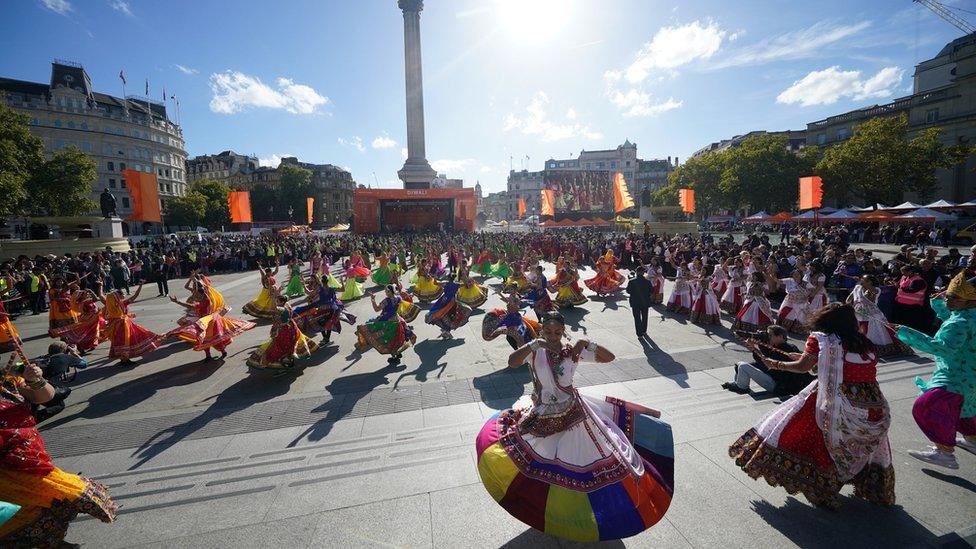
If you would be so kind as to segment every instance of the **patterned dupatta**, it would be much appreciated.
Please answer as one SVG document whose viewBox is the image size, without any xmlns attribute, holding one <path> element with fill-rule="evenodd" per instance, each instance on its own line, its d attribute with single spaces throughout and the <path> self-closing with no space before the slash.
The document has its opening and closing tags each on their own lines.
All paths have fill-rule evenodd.
<svg viewBox="0 0 976 549">
<path fill-rule="evenodd" d="M 845 483 L 863 469 L 881 446 L 885 447 L 886 436 L 890 421 L 890 413 L 886 404 L 883 419 L 876 421 L 869 420 L 869 409 L 854 406 L 841 390 L 844 372 L 845 352 L 837 335 L 813 332 L 819 344 L 818 366 L 818 384 L 816 408 L 817 423 L 823 432 L 825 443 L 836 467 L 839 479 Z"/>
</svg>

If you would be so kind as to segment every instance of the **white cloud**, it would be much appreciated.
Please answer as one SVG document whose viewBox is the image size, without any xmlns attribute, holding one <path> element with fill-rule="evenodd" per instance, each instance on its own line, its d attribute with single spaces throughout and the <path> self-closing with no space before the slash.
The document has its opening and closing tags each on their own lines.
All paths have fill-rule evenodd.
<svg viewBox="0 0 976 549">
<path fill-rule="evenodd" d="M 872 98 L 882 98 L 892 95 L 894 87 L 900 84 L 905 71 L 896 67 L 886 67 L 867 80 L 861 80 L 861 71 L 842 71 L 838 65 L 819 71 L 812 71 L 778 95 L 777 102 L 787 104 L 799 104 L 803 106 L 826 105 L 836 103 L 840 98 L 848 97 L 858 100 Z"/>
<path fill-rule="evenodd" d="M 565 115 L 566 118 L 570 120 L 574 120 L 577 118 L 577 114 L 574 108 L 570 107 L 567 111 Z"/>
<path fill-rule="evenodd" d="M 396 146 L 397 142 L 388 136 L 385 135 L 374 138 L 371 144 L 374 149 L 387 149 L 392 148 Z"/>
<path fill-rule="evenodd" d="M 229 71 L 211 74 L 210 85 L 213 95 L 209 105 L 213 112 L 231 114 L 242 111 L 249 107 L 258 107 L 280 109 L 296 114 L 314 114 L 319 107 L 330 104 L 330 98 L 321 95 L 309 86 L 294 83 L 291 79 L 280 77 L 276 80 L 278 89 L 273 89 L 258 78 L 236 71 Z"/>
<path fill-rule="evenodd" d="M 846 44 L 848 38 L 866 29 L 872 24 L 869 20 L 849 25 L 842 25 L 829 21 L 821 21 L 809 27 L 764 39 L 757 42 L 731 51 L 728 56 L 709 63 L 707 68 L 714 69 L 760 64 L 780 60 L 808 58 L 817 55 L 822 48 L 842 41 Z M 736 37 L 741 37 L 744 32 L 738 31 Z"/>
<path fill-rule="evenodd" d="M 708 22 L 706 26 L 697 20 L 687 25 L 660 28 L 650 42 L 645 44 L 636 55 L 635 60 L 622 72 L 629 82 L 636 83 L 643 81 L 653 69 L 673 69 L 696 60 L 710 58 L 719 50 L 727 33 L 714 22 Z"/>
<path fill-rule="evenodd" d="M 571 121 L 567 123 L 556 123 L 550 120 L 546 108 L 550 101 L 548 95 L 540 91 L 534 94 L 523 115 L 511 113 L 505 116 L 503 123 L 503 131 L 520 130 L 523 134 L 540 136 L 543 141 L 550 142 L 575 137 L 582 137 L 588 139 L 602 139 L 601 133 L 593 131 L 586 125 L 573 121 L 576 118 L 567 118 Z M 571 110 L 574 117 L 576 112 Z"/>
<path fill-rule="evenodd" d="M 365 152 L 366 148 L 363 141 L 361 137 L 355 135 L 352 139 L 347 139 L 340 137 L 337 140 L 338 143 L 343 145 L 350 146 L 354 148 L 360 152 Z"/>
<path fill-rule="evenodd" d="M 493 171 L 493 169 L 489 166 L 481 166 L 480 171 L 482 173 L 489 173 Z"/>
<path fill-rule="evenodd" d="M 40 0 L 40 3 L 43 7 L 60 15 L 66 15 L 73 9 L 71 4 L 66 0 Z"/>
<path fill-rule="evenodd" d="M 402 159 L 407 159 L 408 157 L 408 150 L 405 146 L 404 148 L 401 148 L 401 156 L 404 158 Z"/>
<path fill-rule="evenodd" d="M 283 157 L 291 157 L 296 155 L 289 153 L 273 154 L 268 157 L 259 157 L 258 161 L 260 166 L 265 166 L 277 168 Z"/>
<path fill-rule="evenodd" d="M 465 172 L 469 166 L 470 168 L 478 163 L 474 158 L 466 158 L 464 159 L 442 159 L 433 161 L 430 163 L 432 168 L 439 173 L 443 173 L 448 175 L 455 174 L 458 172 Z"/>
<path fill-rule="evenodd" d="M 110 0 L 109 5 L 115 10 L 120 12 L 129 17 L 134 17 L 128 2 L 124 0 Z"/>
<path fill-rule="evenodd" d="M 184 74 L 190 75 L 194 75 L 200 72 L 196 69 L 179 64 L 174 64 L 174 67 Z"/>
<path fill-rule="evenodd" d="M 681 107 L 683 102 L 670 97 L 666 101 L 654 102 L 650 94 L 634 87 L 624 92 L 610 87 L 607 92 L 608 97 L 613 104 L 619 108 L 625 117 L 641 117 L 654 116 Z"/>
</svg>

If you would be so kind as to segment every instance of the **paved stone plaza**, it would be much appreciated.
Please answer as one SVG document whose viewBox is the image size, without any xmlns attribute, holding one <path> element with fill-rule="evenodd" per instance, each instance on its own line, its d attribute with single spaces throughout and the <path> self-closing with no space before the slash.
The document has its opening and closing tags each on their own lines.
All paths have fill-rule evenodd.
<svg viewBox="0 0 976 549">
<path fill-rule="evenodd" d="M 47 445 L 59 467 L 94 477 L 107 485 L 123 509 L 112 526 L 81 518 L 70 529 L 67 540 L 95 547 L 299 547 L 303 546 L 516 547 L 565 545 L 518 522 L 497 506 L 479 483 L 474 456 L 474 436 L 488 416 L 531 391 L 529 372 L 505 368 L 510 349 L 504 340 L 482 341 L 480 312 L 449 341 L 436 339 L 437 329 L 415 320 L 418 342 L 395 367 L 374 351 L 355 352 L 353 328 L 347 325 L 296 374 L 249 373 L 243 359 L 269 335 L 265 323 L 235 341 L 226 362 L 205 362 L 184 343 L 169 343 L 136 365 L 122 367 L 106 361 L 107 343 L 88 357 L 94 366 L 78 374 L 67 410 L 42 426 Z M 748 360 L 749 354 L 731 338 L 727 325 L 709 330 L 664 315 L 661 307 L 652 311 L 649 343 L 637 342 L 626 298 L 607 300 L 590 298 L 589 304 L 567 313 L 572 337 L 594 339 L 617 354 L 617 362 L 583 367 L 575 378 L 584 393 L 614 395 L 662 410 L 675 431 L 676 488 L 672 507 L 662 522 L 642 535 L 611 545 L 635 547 L 938 546 L 971 542 L 976 534 L 976 456 L 959 451 L 960 470 L 948 471 L 912 460 L 905 451 L 926 444 L 911 416 L 915 377 L 932 371 L 928 356 L 879 364 L 879 379 L 892 408 L 891 442 L 895 460 L 898 506 L 884 510 L 847 497 L 840 512 L 821 511 L 779 489 L 747 478 L 727 456 L 727 446 L 779 400 L 762 394 L 738 395 L 720 389 L 736 360 Z M 173 328 L 182 311 L 147 285 L 134 309 L 141 324 L 160 333 Z M 241 319 L 240 307 L 258 292 L 258 276 L 254 272 L 211 277 Z M 32 355 L 47 349 L 46 316 L 22 316 L 16 322 Z M 362 321 L 373 314 L 367 297 L 349 306 Z M 173 294 L 185 297 L 181 281 L 172 281 Z M 494 294 L 483 309 L 502 305 Z"/>
</svg>

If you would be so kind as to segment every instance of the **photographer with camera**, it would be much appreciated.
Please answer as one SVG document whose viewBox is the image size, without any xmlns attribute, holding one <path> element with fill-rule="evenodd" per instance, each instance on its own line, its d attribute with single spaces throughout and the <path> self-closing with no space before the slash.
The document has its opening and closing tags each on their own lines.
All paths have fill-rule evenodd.
<svg viewBox="0 0 976 549">
<path fill-rule="evenodd" d="M 796 394 L 813 380 L 809 374 L 767 369 L 760 356 L 776 360 L 792 360 L 790 353 L 800 353 L 799 349 L 787 341 L 787 329 L 777 325 L 769 325 L 765 331 L 749 332 L 736 330 L 734 334 L 745 340 L 745 346 L 752 352 L 755 359 L 753 363 L 741 362 L 736 363 L 734 381 L 722 384 L 722 388 L 740 394 L 750 393 L 750 381 L 754 381 L 765 390 L 781 396 L 791 396 Z"/>
<path fill-rule="evenodd" d="M 81 357 L 77 349 L 63 342 L 58 341 L 49 345 L 48 355 L 38 362 L 46 379 L 54 390 L 54 397 L 42 405 L 35 405 L 33 414 L 37 422 L 39 423 L 61 412 L 65 407 L 64 401 L 72 393 L 68 383 L 73 377 L 73 370 L 83 369 L 88 366 L 87 361 Z"/>
</svg>

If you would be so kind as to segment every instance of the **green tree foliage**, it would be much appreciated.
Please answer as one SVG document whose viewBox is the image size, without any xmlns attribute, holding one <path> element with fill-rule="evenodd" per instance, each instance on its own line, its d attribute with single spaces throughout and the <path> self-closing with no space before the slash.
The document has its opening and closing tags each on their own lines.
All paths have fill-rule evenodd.
<svg viewBox="0 0 976 549">
<path fill-rule="evenodd" d="M 771 212 L 794 209 L 798 200 L 798 179 L 811 173 L 814 163 L 814 150 L 803 150 L 798 154 L 788 149 L 788 139 L 784 136 L 761 135 L 747 139 L 739 146 L 725 151 L 725 166 L 720 187 L 733 205 L 754 211 L 763 210 Z"/>
<path fill-rule="evenodd" d="M 34 171 L 44 163 L 42 140 L 32 135 L 28 128 L 29 117 L 19 113 L 8 107 L 0 101 L 0 218 L 19 214 L 23 199 L 26 197 L 26 187 Z"/>
<path fill-rule="evenodd" d="M 280 205 L 276 205 L 278 201 L 277 193 L 266 185 L 257 185 L 250 190 L 250 201 L 252 212 L 252 217 L 254 221 L 273 221 L 281 211 Z"/>
<path fill-rule="evenodd" d="M 279 169 L 281 181 L 279 195 L 281 209 L 278 216 L 281 219 L 295 222 L 299 224 L 305 224 L 307 220 L 307 197 L 314 196 L 311 180 L 312 172 L 308 169 L 293 165 L 281 165 Z M 288 212 L 290 207 L 293 213 L 290 218 Z"/>
<path fill-rule="evenodd" d="M 54 154 L 52 158 L 44 163 L 34 173 L 27 187 L 28 199 L 24 209 L 31 215 L 62 216 L 75 216 L 89 213 L 97 208 L 97 204 L 91 199 L 92 185 L 97 178 L 96 163 L 90 156 L 75 147 L 71 146 Z"/>
<path fill-rule="evenodd" d="M 678 189 L 687 188 L 695 190 L 695 197 L 696 215 L 706 216 L 715 211 L 722 209 L 734 208 L 735 202 L 721 186 L 723 174 L 726 168 L 727 154 L 721 153 L 710 153 L 691 158 L 669 174 L 669 186 L 674 188 L 660 195 L 660 199 L 670 199 L 673 195 L 673 201 L 666 204 L 656 204 L 662 206 L 673 206 L 678 204 Z"/>
<path fill-rule="evenodd" d="M 211 230 L 229 226 L 230 222 L 228 207 L 228 195 L 231 190 L 229 186 L 219 181 L 204 179 L 191 183 L 190 192 L 197 192 L 204 197 L 206 201 L 205 213 L 201 216 L 200 223 Z"/>
<path fill-rule="evenodd" d="M 165 203 L 166 209 L 165 215 L 166 223 L 171 226 L 183 226 L 196 227 L 201 224 L 207 214 L 208 206 L 208 197 L 198 191 L 192 190 L 182 197 L 177 197 L 170 199 Z"/>
</svg>

